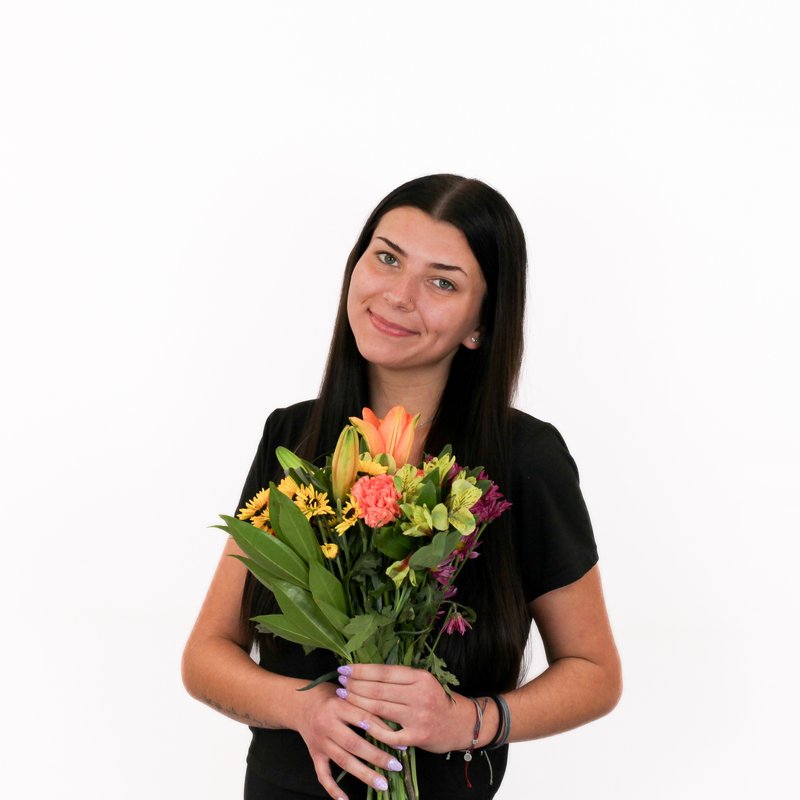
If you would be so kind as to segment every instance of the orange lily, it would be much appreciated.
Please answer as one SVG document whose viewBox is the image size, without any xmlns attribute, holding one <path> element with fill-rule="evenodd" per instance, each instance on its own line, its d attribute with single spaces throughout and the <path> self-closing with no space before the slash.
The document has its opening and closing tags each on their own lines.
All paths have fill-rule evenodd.
<svg viewBox="0 0 800 800">
<path fill-rule="evenodd" d="M 413 446 L 416 428 L 420 418 L 420 413 L 413 416 L 406 412 L 402 406 L 394 406 L 383 419 L 379 419 L 370 408 L 362 408 L 363 419 L 351 416 L 350 421 L 364 439 L 370 454 L 374 457 L 380 453 L 385 453 L 391 456 L 398 467 L 407 463 Z"/>
</svg>

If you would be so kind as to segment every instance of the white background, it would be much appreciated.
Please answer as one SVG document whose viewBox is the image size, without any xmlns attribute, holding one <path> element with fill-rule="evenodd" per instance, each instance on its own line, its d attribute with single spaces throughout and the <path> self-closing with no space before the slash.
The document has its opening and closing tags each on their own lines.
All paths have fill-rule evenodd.
<svg viewBox="0 0 800 800">
<path fill-rule="evenodd" d="M 579 466 L 599 545 L 607 601 L 625 668 L 625 694 L 613 715 L 565 735 L 515 746 L 500 799 L 786 797 L 796 784 L 798 601 L 794 582 L 798 550 L 798 184 L 798 14 L 792 2 L 650 2 L 474 3 L 202 3 L 140 2 L 4 3 L 0 12 L 0 263 L 2 267 L 2 598 L 2 795 L 11 798 L 240 798 L 248 730 L 188 698 L 179 679 L 180 654 L 223 544 L 223 534 L 207 527 L 236 503 L 267 412 L 316 393 L 344 263 L 369 210 L 394 186 L 417 175 L 448 170 L 486 180 L 507 196 L 527 231 L 531 263 L 526 364 L 517 405 L 560 428 Z"/>
</svg>

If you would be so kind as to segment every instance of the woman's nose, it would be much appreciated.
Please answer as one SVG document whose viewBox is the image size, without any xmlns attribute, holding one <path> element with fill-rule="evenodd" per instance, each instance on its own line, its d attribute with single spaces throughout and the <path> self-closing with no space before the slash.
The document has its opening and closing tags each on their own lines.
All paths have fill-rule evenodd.
<svg viewBox="0 0 800 800">
<path fill-rule="evenodd" d="M 410 280 L 396 279 L 384 292 L 384 299 L 395 309 L 409 311 L 414 309 L 415 305 L 413 294 L 413 289 Z"/>
</svg>

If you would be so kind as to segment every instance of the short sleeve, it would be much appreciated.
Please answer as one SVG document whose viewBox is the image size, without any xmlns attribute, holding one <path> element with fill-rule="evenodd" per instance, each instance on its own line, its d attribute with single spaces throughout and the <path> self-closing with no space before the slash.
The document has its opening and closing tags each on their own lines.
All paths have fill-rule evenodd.
<svg viewBox="0 0 800 800">
<path fill-rule="evenodd" d="M 257 494 L 262 488 L 266 488 L 269 482 L 268 476 L 268 454 L 272 451 L 270 434 L 271 428 L 271 421 L 274 415 L 274 411 L 266 420 L 261 438 L 254 458 L 246 478 L 236 512 L 243 508 L 247 502 Z"/>
<path fill-rule="evenodd" d="M 515 421 L 512 470 L 512 491 L 507 494 L 511 500 L 523 588 L 527 602 L 579 579 L 598 561 L 597 547 L 588 511 L 580 488 L 578 468 L 561 434 L 553 425 L 520 413 Z"/>
<path fill-rule="evenodd" d="M 297 447 L 313 405 L 313 401 L 304 401 L 288 407 L 276 409 L 267 417 L 257 450 L 244 484 L 237 512 L 262 489 L 269 486 L 270 481 L 278 482 L 283 476 L 275 451 L 279 445 L 293 449 Z"/>
</svg>

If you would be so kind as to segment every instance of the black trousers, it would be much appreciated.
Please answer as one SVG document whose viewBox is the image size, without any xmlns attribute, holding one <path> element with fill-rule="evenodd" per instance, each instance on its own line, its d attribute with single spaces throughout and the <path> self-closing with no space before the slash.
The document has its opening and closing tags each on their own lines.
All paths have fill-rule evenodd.
<svg viewBox="0 0 800 800">
<path fill-rule="evenodd" d="M 320 786 L 320 794 L 308 794 L 289 790 L 273 784 L 265 780 L 248 767 L 245 777 L 244 788 L 244 800 L 319 800 L 319 798 L 329 798 L 328 794 Z M 350 800 L 356 800 L 360 797 L 365 797 L 367 789 L 363 783 L 357 781 L 351 776 L 345 776 L 342 782 L 342 786 Z"/>
</svg>

